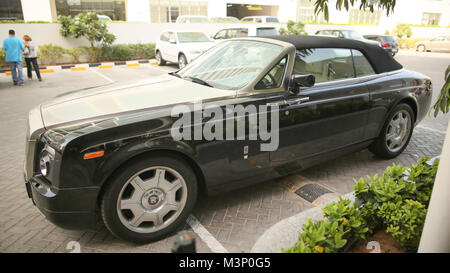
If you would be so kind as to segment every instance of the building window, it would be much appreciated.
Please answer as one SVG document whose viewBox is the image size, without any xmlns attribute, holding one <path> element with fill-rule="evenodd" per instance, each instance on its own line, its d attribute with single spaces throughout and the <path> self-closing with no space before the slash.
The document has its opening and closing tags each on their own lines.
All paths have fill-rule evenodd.
<svg viewBox="0 0 450 273">
<path fill-rule="evenodd" d="M 440 21 L 440 18 L 441 14 L 439 13 L 423 13 L 422 21 L 422 25 L 439 25 Z"/>
<path fill-rule="evenodd" d="M 111 20 L 120 21 L 126 21 L 125 6 L 125 0 L 55 0 L 56 11 L 58 16 L 67 16 L 69 15 L 73 17 L 81 13 L 86 12 L 95 12 L 100 15 L 104 15 L 108 16 Z"/>
<path fill-rule="evenodd" d="M 175 22 L 178 16 L 182 15 L 203 16 L 208 16 L 208 2 L 204 1 L 193 1 L 171 0 L 150 0 L 150 14 L 152 23 L 156 23 Z"/>
<path fill-rule="evenodd" d="M 297 10 L 297 21 L 308 23 L 321 23 L 326 22 L 323 13 L 321 13 L 317 15 L 314 13 L 314 3 L 309 0 L 300 0 L 298 1 Z"/>
<path fill-rule="evenodd" d="M 382 12 L 381 10 L 376 10 L 372 12 L 371 11 L 363 10 L 351 9 L 349 15 L 349 23 L 352 24 L 358 24 L 375 25 L 379 25 L 380 23 Z"/>
<path fill-rule="evenodd" d="M 24 19 L 23 14 L 21 2 L 20 0 L 1 0 L 0 3 L 0 20 L 22 20 Z"/>
<path fill-rule="evenodd" d="M 179 15 L 179 7 L 167 7 L 166 10 L 166 18 L 168 18 L 168 22 L 173 23 L 175 23 Z"/>
</svg>

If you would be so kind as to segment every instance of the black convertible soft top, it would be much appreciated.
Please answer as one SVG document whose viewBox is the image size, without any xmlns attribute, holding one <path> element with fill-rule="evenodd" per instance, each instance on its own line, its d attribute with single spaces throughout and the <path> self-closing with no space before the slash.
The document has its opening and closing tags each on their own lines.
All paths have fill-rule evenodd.
<svg viewBox="0 0 450 273">
<path fill-rule="evenodd" d="M 290 43 L 294 45 L 299 50 L 311 48 L 345 48 L 358 50 L 363 53 L 372 65 L 376 73 L 381 73 L 395 71 L 403 68 L 404 67 L 400 64 L 386 51 L 382 47 L 357 40 L 330 37 L 297 35 L 277 35 L 275 36 L 266 36 L 262 38 L 274 39 Z"/>
</svg>

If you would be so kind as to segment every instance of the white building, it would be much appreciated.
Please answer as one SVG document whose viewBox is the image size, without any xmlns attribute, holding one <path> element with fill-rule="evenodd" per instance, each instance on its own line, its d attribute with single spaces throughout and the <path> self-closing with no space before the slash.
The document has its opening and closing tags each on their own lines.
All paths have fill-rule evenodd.
<svg viewBox="0 0 450 273">
<path fill-rule="evenodd" d="M 240 18 L 253 15 L 267 15 L 278 16 L 283 23 L 289 20 L 308 22 L 324 22 L 323 15 L 317 16 L 313 14 L 314 9 L 313 4 L 310 0 L 0 0 L 0 20 L 11 19 L 30 21 L 56 21 L 58 15 L 75 15 L 84 11 L 94 11 L 108 16 L 113 20 L 135 22 L 174 22 L 179 15 L 202 15 L 211 17 L 232 16 Z M 386 16 L 386 11 L 378 10 L 372 13 L 368 11 L 359 11 L 359 3 L 348 11 L 344 10 L 336 10 L 335 5 L 336 0 L 330 0 L 329 8 L 330 22 L 340 24 L 358 24 L 375 25 L 385 28 L 390 28 L 398 23 L 404 23 L 418 25 L 450 26 L 450 0 L 398 0 L 393 14 Z"/>
</svg>

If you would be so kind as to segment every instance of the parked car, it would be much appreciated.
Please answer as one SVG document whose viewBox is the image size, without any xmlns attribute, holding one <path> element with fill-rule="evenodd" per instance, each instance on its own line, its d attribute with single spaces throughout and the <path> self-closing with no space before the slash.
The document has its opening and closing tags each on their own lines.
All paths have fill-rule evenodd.
<svg viewBox="0 0 450 273">
<path fill-rule="evenodd" d="M 215 17 L 209 18 L 210 23 L 211 22 L 218 23 L 228 22 L 226 23 L 238 23 L 240 22 L 238 18 L 230 16 L 227 16 L 223 17 Z"/>
<path fill-rule="evenodd" d="M 187 15 L 183 15 L 177 17 L 176 23 L 206 23 L 209 21 L 207 16 L 195 16 Z"/>
<path fill-rule="evenodd" d="M 395 158 L 407 147 L 414 128 L 426 115 L 432 100 L 432 87 L 430 78 L 420 73 L 405 70 L 382 48 L 355 40 L 313 36 L 272 36 L 234 39 L 222 42 L 179 71 L 141 81 L 72 92 L 37 107 L 29 112 L 24 175 L 27 192 L 32 201 L 48 220 L 64 228 L 80 229 L 95 226 L 98 213 L 111 233 L 125 240 L 142 243 L 160 239 L 182 225 L 192 210 L 200 193 L 210 195 L 283 176 L 367 147 L 376 155 L 383 158 Z M 172 137 L 172 129 L 181 117 L 172 114 L 174 107 L 179 106 L 187 117 L 200 115 L 200 122 L 193 125 L 201 131 L 212 116 L 206 112 L 214 105 L 227 109 L 232 106 L 259 109 L 259 114 L 267 115 L 277 136 L 278 148 L 263 150 L 262 145 L 272 140 L 250 139 L 248 133 L 240 141 L 197 138 L 179 138 Z M 215 114 L 216 124 L 231 120 L 235 126 L 242 120 Z M 201 98 L 205 106 L 196 107 L 194 103 Z"/>
<path fill-rule="evenodd" d="M 389 35 L 365 35 L 363 36 L 366 40 L 367 39 L 379 42 L 383 48 L 394 56 L 397 54 L 399 49 L 398 44 L 394 37 Z"/>
<path fill-rule="evenodd" d="M 372 44 L 380 46 L 382 45 L 377 41 L 373 41 L 368 39 L 366 39 L 358 32 L 354 30 L 350 30 L 344 29 L 346 30 L 320 30 L 315 33 L 315 35 L 324 36 L 334 37 L 351 39 L 358 40 L 371 44 Z"/>
<path fill-rule="evenodd" d="M 265 36 L 278 35 L 279 33 L 278 29 L 274 27 L 260 26 L 252 26 L 245 27 L 231 28 L 222 29 L 218 31 L 210 37 L 215 41 L 220 41 L 228 39 L 244 37 L 253 36 Z"/>
<path fill-rule="evenodd" d="M 212 41 L 202 32 L 174 31 L 166 31 L 161 34 L 155 46 L 155 55 L 158 65 L 165 65 L 167 61 L 175 63 L 178 63 L 179 68 L 183 68 L 187 64 L 191 62 L 200 55 L 214 45 L 214 42 Z"/>
<path fill-rule="evenodd" d="M 108 16 L 106 15 L 97 15 L 99 21 L 104 21 L 109 22 L 113 20 Z"/>
<path fill-rule="evenodd" d="M 264 23 L 279 23 L 279 19 L 277 17 L 273 16 L 248 16 L 250 17 L 245 17 L 240 20 L 243 22 L 247 22 Z"/>
<path fill-rule="evenodd" d="M 430 51 L 437 51 L 450 52 L 450 36 L 440 36 L 433 39 L 426 41 L 421 41 L 416 43 L 415 46 L 416 50 L 420 52 Z"/>
</svg>

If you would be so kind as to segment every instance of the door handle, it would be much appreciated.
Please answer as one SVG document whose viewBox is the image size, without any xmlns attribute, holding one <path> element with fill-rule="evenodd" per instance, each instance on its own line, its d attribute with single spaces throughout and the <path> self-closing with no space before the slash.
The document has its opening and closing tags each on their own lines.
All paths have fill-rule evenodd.
<svg viewBox="0 0 450 273">
<path fill-rule="evenodd" d="M 287 100 L 285 105 L 301 104 L 301 103 L 309 101 L 309 97 L 301 97 L 303 98 L 299 98 L 288 100 Z"/>
<path fill-rule="evenodd" d="M 285 100 L 277 102 L 267 103 L 266 106 L 274 107 L 277 106 L 291 105 L 300 104 L 304 102 L 305 102 L 309 101 L 309 97 L 301 97 L 303 98 L 298 98 L 287 100 Z"/>
</svg>

